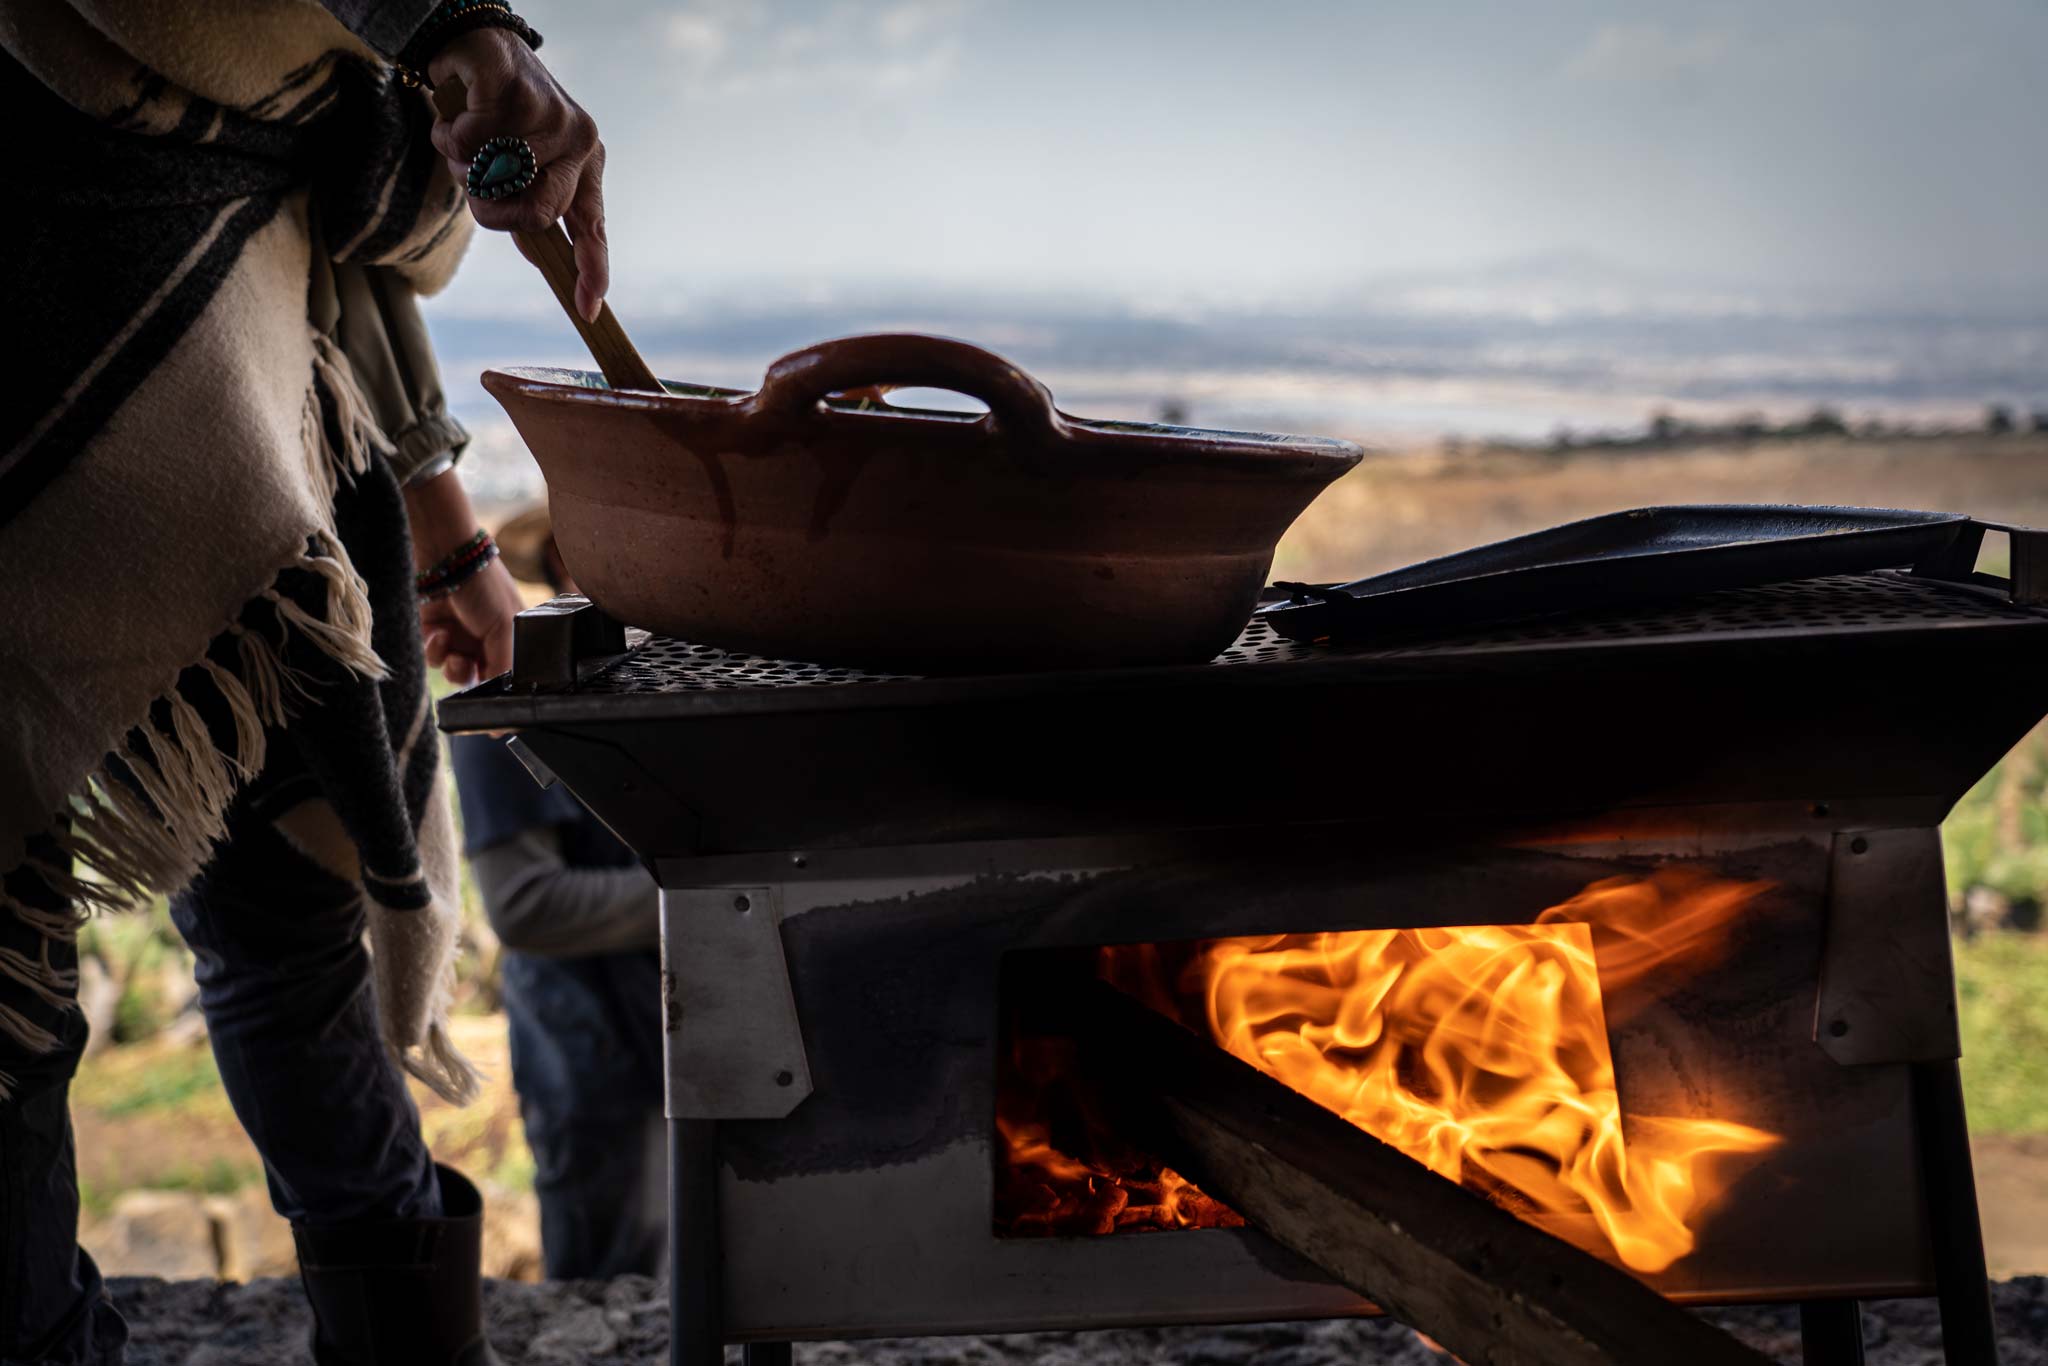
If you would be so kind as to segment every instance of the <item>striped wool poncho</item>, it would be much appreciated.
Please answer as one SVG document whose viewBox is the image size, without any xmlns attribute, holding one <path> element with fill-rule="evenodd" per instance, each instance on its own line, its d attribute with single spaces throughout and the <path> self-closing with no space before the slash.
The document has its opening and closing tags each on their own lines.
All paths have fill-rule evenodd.
<svg viewBox="0 0 2048 1366">
<path fill-rule="evenodd" d="M 73 1008 L 77 973 L 49 951 L 90 912 L 136 905 L 189 883 L 222 837 L 228 802 L 254 782 L 279 830 L 328 869 L 362 886 L 385 1037 L 406 1068 L 452 1098 L 474 1088 L 443 1027 L 455 936 L 455 855 L 419 638 L 400 484 L 409 472 L 457 447 L 413 299 L 449 280 L 469 234 L 465 198 L 429 142 L 425 96 L 395 82 L 390 61 L 432 7 L 425 2 L 248 0 L 231 7 L 144 0 L 0 2 L 0 81 L 12 134 L 9 246 L 0 254 L 13 350 L 0 419 L 0 906 L 41 933 L 43 953 L 0 952 L 0 1032 L 35 1051 L 51 1048 L 58 1012 Z"/>
</svg>

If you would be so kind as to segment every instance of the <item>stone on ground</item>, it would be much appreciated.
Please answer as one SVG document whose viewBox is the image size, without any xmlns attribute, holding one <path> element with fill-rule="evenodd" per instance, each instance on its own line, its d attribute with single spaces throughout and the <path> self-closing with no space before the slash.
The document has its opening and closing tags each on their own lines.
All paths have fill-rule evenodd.
<svg viewBox="0 0 2048 1366">
<path fill-rule="evenodd" d="M 1319 1322 L 798 1344 L 796 1357 L 801 1366 L 1264 1366 L 1441 1366 L 1447 1360 L 1399 1325 L 1381 1319 Z M 305 1303 L 295 1280 L 269 1279 L 244 1284 L 191 1280 L 122 1279 L 111 1286 L 133 1329 L 129 1366 L 310 1366 Z M 545 1283 L 487 1282 L 485 1300 L 490 1340 L 505 1366 L 666 1366 L 666 1287 L 639 1276 L 607 1282 Z M 1938 1318 L 1931 1300 L 1906 1300 L 1868 1304 L 1863 1314 L 1869 1366 L 1941 1366 Z M 1995 1286 L 2003 1366 L 2048 1366 L 2048 1278 L 2028 1276 Z M 1712 1311 L 1711 1318 L 1789 1366 L 1799 1360 L 1798 1311 L 1783 1306 Z"/>
</svg>

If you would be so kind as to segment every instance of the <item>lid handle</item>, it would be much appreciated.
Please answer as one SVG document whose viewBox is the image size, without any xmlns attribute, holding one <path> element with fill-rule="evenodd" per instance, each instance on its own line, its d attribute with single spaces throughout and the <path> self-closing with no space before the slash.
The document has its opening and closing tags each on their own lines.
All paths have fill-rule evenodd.
<svg viewBox="0 0 2048 1366">
<path fill-rule="evenodd" d="M 1014 364 L 986 350 L 958 340 L 922 334 L 871 334 L 832 340 L 784 356 L 771 365 L 752 404 L 757 412 L 794 415 L 812 411 L 829 394 L 877 384 L 952 390 L 986 403 L 990 411 L 978 420 L 984 428 L 1019 435 L 1054 435 L 1063 426 L 1048 389 Z"/>
</svg>

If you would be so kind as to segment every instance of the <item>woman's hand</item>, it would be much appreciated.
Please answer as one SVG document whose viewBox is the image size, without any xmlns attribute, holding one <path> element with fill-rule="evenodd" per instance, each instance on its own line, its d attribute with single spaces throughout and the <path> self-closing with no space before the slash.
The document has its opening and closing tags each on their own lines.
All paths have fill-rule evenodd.
<svg viewBox="0 0 2048 1366">
<path fill-rule="evenodd" d="M 421 602 L 419 612 L 423 649 L 427 665 L 440 668 L 451 685 L 461 687 L 499 675 L 511 667 L 513 618 L 525 606 L 518 588 L 501 561 L 494 559 L 448 595 Z M 454 468 L 404 489 L 416 571 L 426 571 L 475 535 L 479 523 Z"/>
<path fill-rule="evenodd" d="M 428 667 L 439 667 L 452 687 L 465 687 L 503 673 L 511 667 L 513 618 L 524 606 L 518 588 L 501 561 L 495 560 L 444 597 L 422 601 L 420 611 L 423 650 Z"/>
<path fill-rule="evenodd" d="M 469 205 L 478 223 L 489 230 L 536 233 L 562 219 L 573 244 L 578 277 L 575 305 L 586 321 L 594 319 L 610 283 L 602 188 L 605 151 L 593 119 L 571 99 L 520 37 L 502 28 L 483 27 L 456 36 L 429 61 L 427 75 L 436 84 L 457 76 L 467 88 L 466 109 L 452 119 L 438 118 L 432 130 L 432 144 L 447 158 L 457 185 L 464 183 L 473 157 L 488 138 L 505 134 L 522 138 L 532 147 L 539 170 L 533 184 L 519 194 L 492 200 L 472 198 Z"/>
</svg>

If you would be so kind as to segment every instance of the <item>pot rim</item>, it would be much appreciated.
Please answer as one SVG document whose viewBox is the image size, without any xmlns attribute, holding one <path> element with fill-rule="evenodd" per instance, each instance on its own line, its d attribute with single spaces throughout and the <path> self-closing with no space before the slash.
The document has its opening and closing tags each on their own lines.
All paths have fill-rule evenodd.
<svg viewBox="0 0 2048 1366">
<path fill-rule="evenodd" d="M 501 402 L 510 396 L 612 412 L 624 411 L 703 419 L 745 419 L 761 413 L 760 393 L 663 379 L 664 394 L 612 389 L 598 372 L 554 366 L 509 366 L 483 371 L 482 386 Z M 1288 456 L 1337 473 L 1356 465 L 1365 453 L 1360 445 L 1337 438 L 1192 427 L 1133 421 L 1081 418 L 1056 410 L 1052 436 L 1076 445 L 1183 447 L 1183 454 L 1252 457 Z M 884 401 L 829 398 L 822 400 L 820 416 L 832 421 L 904 423 L 932 436 L 985 435 L 990 431 L 983 414 L 952 412 L 895 405 Z"/>
</svg>

